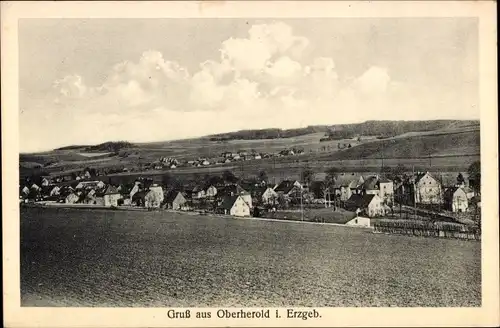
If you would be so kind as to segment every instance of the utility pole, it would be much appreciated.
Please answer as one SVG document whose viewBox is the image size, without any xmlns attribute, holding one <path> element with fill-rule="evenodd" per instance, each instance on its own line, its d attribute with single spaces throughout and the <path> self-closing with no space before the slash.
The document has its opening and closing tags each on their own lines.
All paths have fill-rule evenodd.
<svg viewBox="0 0 500 328">
<path fill-rule="evenodd" d="M 417 210 L 416 205 L 416 195 L 417 191 L 416 190 L 415 177 L 414 164 L 412 167 L 412 173 L 413 175 L 412 180 L 413 184 L 414 204 L 414 219 L 416 219 L 416 214 Z"/>
<path fill-rule="evenodd" d="M 303 191 L 301 187 L 300 189 L 300 193 L 301 209 L 301 221 L 304 221 L 303 204 Z"/>
</svg>

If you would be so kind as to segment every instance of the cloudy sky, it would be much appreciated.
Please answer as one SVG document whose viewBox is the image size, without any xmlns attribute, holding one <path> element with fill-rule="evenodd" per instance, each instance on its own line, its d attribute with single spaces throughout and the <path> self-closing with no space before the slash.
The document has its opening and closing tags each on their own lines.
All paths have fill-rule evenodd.
<svg viewBox="0 0 500 328">
<path fill-rule="evenodd" d="M 354 18 L 251 20 L 241 19 L 25 19 L 19 21 L 20 135 L 20 150 L 24 152 L 45 150 L 72 144 L 91 144 L 113 140 L 123 140 L 139 142 L 169 140 L 251 128 L 288 128 L 319 124 L 351 123 L 374 119 L 479 119 L 478 94 L 478 47 L 477 20 L 466 18 L 388 18 L 382 19 Z"/>
</svg>

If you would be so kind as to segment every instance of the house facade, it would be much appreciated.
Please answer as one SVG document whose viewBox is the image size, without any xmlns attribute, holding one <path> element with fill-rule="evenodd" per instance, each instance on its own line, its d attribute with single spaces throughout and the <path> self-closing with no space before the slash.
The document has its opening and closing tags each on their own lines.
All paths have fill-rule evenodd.
<svg viewBox="0 0 500 328">
<path fill-rule="evenodd" d="M 250 207 L 248 204 L 241 196 L 237 195 L 238 196 L 226 196 L 223 200 L 221 205 L 221 209 L 222 213 L 227 215 L 243 217 L 250 216 Z"/>
<path fill-rule="evenodd" d="M 260 201 L 261 200 L 263 204 L 273 204 L 277 201 L 278 195 L 272 188 L 268 187 L 267 187 L 260 197 Z"/>
<path fill-rule="evenodd" d="M 147 208 L 160 208 L 161 205 L 164 197 L 160 197 L 159 193 L 156 191 L 150 189 L 145 195 L 144 198 L 144 206 Z"/>
<path fill-rule="evenodd" d="M 49 195 L 50 196 L 58 196 L 60 193 L 60 188 L 59 186 L 55 186 L 50 190 Z"/>
<path fill-rule="evenodd" d="M 74 204 L 78 202 L 80 198 L 76 193 L 72 192 L 65 197 L 64 203 L 65 202 L 67 204 Z"/>
<path fill-rule="evenodd" d="M 382 200 L 385 205 L 392 206 L 394 203 L 394 185 L 393 181 L 385 179 L 380 179 L 378 185 L 379 193 L 378 195 Z"/>
<path fill-rule="evenodd" d="M 443 192 L 442 187 L 440 182 L 436 179 L 428 172 L 422 174 L 418 174 L 415 179 L 415 192 L 414 197 L 417 204 L 433 205 L 434 204 L 443 204 Z"/>
<path fill-rule="evenodd" d="M 360 195 L 354 194 L 346 203 L 346 209 L 358 213 L 362 213 L 369 217 L 385 216 L 385 207 L 383 203 L 381 198 L 377 195 L 369 194 Z"/>
<path fill-rule="evenodd" d="M 448 188 L 445 192 L 444 196 L 445 208 L 453 212 L 465 212 L 468 210 L 469 202 L 467 195 L 463 188 L 453 187 L 455 188 Z"/>
<path fill-rule="evenodd" d="M 186 198 L 184 196 L 181 192 L 177 192 L 174 198 L 172 199 L 170 204 L 168 206 L 174 210 L 180 210 L 184 208 L 184 206 L 187 202 Z"/>
<path fill-rule="evenodd" d="M 114 206 L 114 207 L 118 206 L 118 202 L 122 197 L 119 191 L 113 186 L 108 186 L 103 196 L 104 206 Z"/>
<path fill-rule="evenodd" d="M 217 188 L 214 186 L 212 185 L 208 187 L 205 192 L 205 196 L 211 198 L 215 197 L 217 194 Z"/>
</svg>

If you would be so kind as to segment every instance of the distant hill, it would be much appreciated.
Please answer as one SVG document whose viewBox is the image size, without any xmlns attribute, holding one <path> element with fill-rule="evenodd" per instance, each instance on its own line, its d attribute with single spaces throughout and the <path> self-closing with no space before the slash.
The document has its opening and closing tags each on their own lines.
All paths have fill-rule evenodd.
<svg viewBox="0 0 500 328">
<path fill-rule="evenodd" d="M 242 130 L 234 132 L 225 133 L 212 135 L 205 137 L 207 139 L 211 141 L 247 140 L 270 139 L 287 138 L 300 136 L 314 133 L 323 132 L 323 133 L 328 131 L 328 126 L 309 126 L 305 128 L 285 129 L 272 128 L 270 129 L 246 130 Z"/>
<path fill-rule="evenodd" d="M 358 159 L 381 158 L 423 158 L 431 156 L 477 155 L 480 151 L 480 133 L 477 129 L 476 131 L 455 132 L 430 134 L 430 135 L 413 136 L 402 138 L 393 138 L 364 143 L 357 146 L 334 153 L 330 158 L 336 160 Z"/>
<path fill-rule="evenodd" d="M 288 129 L 270 129 L 244 130 L 207 136 L 206 139 L 213 141 L 246 140 L 289 138 L 320 132 L 325 134 L 325 140 L 336 140 L 353 138 L 360 135 L 371 136 L 377 136 L 384 138 L 396 136 L 404 133 L 433 131 L 444 129 L 454 129 L 464 127 L 479 125 L 479 121 L 471 120 L 464 121 L 458 120 L 439 120 L 417 121 L 372 121 L 374 120 L 361 123 L 351 124 L 324 125 L 310 126 L 304 128 Z"/>
<path fill-rule="evenodd" d="M 459 156 L 478 156 L 480 152 L 480 136 L 479 121 L 440 120 L 436 121 L 372 121 L 356 124 L 313 126 L 301 129 L 275 129 L 247 130 L 184 140 L 150 143 L 132 143 L 124 141 L 108 142 L 97 145 L 74 145 L 60 148 L 53 151 L 19 155 L 19 166 L 21 174 L 31 174 L 34 170 L 41 169 L 56 172 L 81 169 L 86 166 L 98 168 L 139 169 L 164 157 L 173 157 L 182 160 L 194 160 L 201 157 L 207 157 L 210 161 L 219 160 L 220 154 L 227 151 L 236 152 L 240 150 L 255 151 L 267 154 L 275 154 L 294 147 L 304 149 L 305 153 L 302 157 L 282 157 L 278 161 L 285 171 L 288 164 L 303 161 L 314 163 L 321 166 L 333 161 L 348 160 L 355 166 L 355 162 L 373 159 L 397 159 L 405 158 L 415 159 L 431 157 L 447 157 L 466 166 L 466 159 L 462 160 Z M 254 166 L 258 169 L 275 170 L 274 161 L 262 160 L 261 162 L 251 161 L 242 162 L 241 166 Z M 338 131 L 353 137 L 340 140 L 330 139 L 325 142 L 320 142 L 323 137 L 333 131 Z M 220 168 L 225 169 L 235 164 L 229 163 Z M 197 170 L 192 167 L 185 170 Z M 225 139 L 229 142 L 218 142 Z"/>
<path fill-rule="evenodd" d="M 362 135 L 369 136 L 377 136 L 383 138 L 392 137 L 403 134 L 413 132 L 424 132 L 448 129 L 455 129 L 463 127 L 467 127 L 476 125 L 479 126 L 479 121 L 438 120 L 416 121 L 372 121 L 374 120 L 356 124 L 351 124 L 333 125 L 329 127 L 327 134 L 330 140 L 351 138 Z"/>
<path fill-rule="evenodd" d="M 55 151 L 62 150 L 77 150 L 84 149 L 91 146 L 87 145 L 69 145 L 71 146 L 67 146 L 54 149 Z"/>
<path fill-rule="evenodd" d="M 124 141 L 119 141 L 115 142 L 107 142 L 97 145 L 93 146 L 89 146 L 85 148 L 85 151 L 94 152 L 92 151 L 107 152 L 117 152 L 122 149 L 125 148 L 133 148 L 134 144 Z"/>
</svg>

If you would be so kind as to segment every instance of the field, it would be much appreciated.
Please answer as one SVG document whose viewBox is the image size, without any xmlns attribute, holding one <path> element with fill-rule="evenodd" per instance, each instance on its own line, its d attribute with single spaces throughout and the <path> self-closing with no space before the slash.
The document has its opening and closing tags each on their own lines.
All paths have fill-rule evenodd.
<svg viewBox="0 0 500 328">
<path fill-rule="evenodd" d="M 81 169 L 87 166 L 95 168 L 125 168 L 138 170 L 145 165 L 157 161 L 162 157 L 172 157 L 186 161 L 204 157 L 213 162 L 221 159 L 220 154 L 227 151 L 234 152 L 241 150 L 275 154 L 285 149 L 300 148 L 304 150 L 304 155 L 283 157 L 272 159 L 247 161 L 199 168 L 178 168 L 171 171 L 177 174 L 220 172 L 226 169 L 234 169 L 250 174 L 254 174 L 263 169 L 280 178 L 299 173 L 302 167 L 307 165 L 322 172 L 324 168 L 334 166 L 348 172 L 357 171 L 366 172 L 375 170 L 379 171 L 382 166 L 395 166 L 402 164 L 420 170 L 429 170 L 453 172 L 465 171 L 469 164 L 480 158 L 480 134 L 479 125 L 463 126 L 458 124 L 432 131 L 406 133 L 393 137 L 380 140 L 374 136 L 364 135 L 359 138 L 319 142 L 325 133 L 313 133 L 290 138 L 245 140 L 214 141 L 204 138 L 137 144 L 114 153 L 100 152 L 91 155 L 80 148 L 61 149 L 49 152 L 34 154 L 20 154 L 21 176 L 30 175 L 36 166 L 42 167 L 44 171 L 54 174 Z M 351 148 L 340 149 L 339 146 L 351 145 Z M 148 170 L 148 174 L 155 173 Z"/>
<path fill-rule="evenodd" d="M 481 306 L 481 259 L 480 243 L 461 241 L 374 234 L 364 229 L 301 223 L 234 219 L 163 212 L 129 212 L 121 211 L 32 208 L 21 208 L 21 306 L 178 306 L 316 306 Z"/>
</svg>

